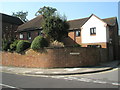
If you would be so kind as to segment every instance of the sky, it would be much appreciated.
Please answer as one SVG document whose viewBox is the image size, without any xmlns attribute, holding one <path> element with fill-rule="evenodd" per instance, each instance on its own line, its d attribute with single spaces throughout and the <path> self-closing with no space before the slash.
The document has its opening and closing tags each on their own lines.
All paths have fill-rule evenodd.
<svg viewBox="0 0 120 90">
<path fill-rule="evenodd" d="M 112 17 L 116 17 L 120 16 L 118 14 L 118 2 L 37 2 L 39 1 L 35 2 L 31 1 L 33 2 L 1 2 L 0 5 L 0 13 L 4 13 L 10 15 L 12 15 L 12 12 L 24 11 L 28 11 L 28 14 L 27 19 L 30 20 L 34 18 L 35 16 L 36 18 L 35 14 L 39 9 L 40 8 L 44 6 L 49 6 L 57 9 L 57 10 L 61 15 L 65 15 L 67 18 L 67 20 L 77 19 L 81 18 L 88 17 L 92 14 L 94 14 L 100 18 L 102 18 L 100 19 Z"/>
</svg>

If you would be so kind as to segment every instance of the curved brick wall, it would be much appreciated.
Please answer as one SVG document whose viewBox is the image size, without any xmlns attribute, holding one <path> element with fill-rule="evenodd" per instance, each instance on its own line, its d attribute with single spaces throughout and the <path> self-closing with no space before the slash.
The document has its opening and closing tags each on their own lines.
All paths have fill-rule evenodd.
<svg viewBox="0 0 120 90">
<path fill-rule="evenodd" d="M 41 67 L 45 68 L 58 67 L 70 67 L 85 66 L 89 66 L 98 64 L 100 61 L 100 49 L 96 48 L 75 48 L 67 47 L 69 48 L 48 49 L 43 53 L 39 53 L 34 51 L 30 49 L 31 50 L 26 51 L 26 54 L 25 55 L 21 55 L 16 53 L 12 53 L 2 52 L 2 64 L 7 66 L 11 66 L 26 67 Z M 105 55 L 102 56 L 105 57 Z"/>
</svg>

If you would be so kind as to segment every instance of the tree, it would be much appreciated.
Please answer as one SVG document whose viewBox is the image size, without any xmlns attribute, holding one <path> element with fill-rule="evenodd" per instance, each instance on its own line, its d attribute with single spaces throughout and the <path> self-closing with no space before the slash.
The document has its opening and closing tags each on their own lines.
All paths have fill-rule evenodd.
<svg viewBox="0 0 120 90">
<path fill-rule="evenodd" d="M 45 18 L 49 17 L 50 16 L 54 15 L 57 10 L 56 8 L 48 7 L 44 6 L 44 7 L 39 9 L 36 13 L 35 15 L 37 15 L 35 16 L 41 15 Z"/>
<path fill-rule="evenodd" d="M 69 27 L 69 24 L 65 21 L 67 21 L 64 15 L 63 17 L 59 15 L 56 13 L 57 9 L 50 7 L 45 7 L 45 5 L 42 9 L 41 7 L 37 13 L 39 13 L 39 16 L 41 14 L 43 16 L 44 20 L 42 27 L 43 29 L 44 34 L 45 32 L 46 37 L 50 38 L 52 41 L 57 40 L 57 41 L 61 41 L 61 39 L 65 36 L 67 36 Z"/>
<path fill-rule="evenodd" d="M 12 16 L 18 17 L 25 22 L 27 22 L 29 20 L 26 18 L 28 14 L 28 12 L 18 11 L 20 12 L 15 12 L 17 13 L 13 12 Z"/>
</svg>

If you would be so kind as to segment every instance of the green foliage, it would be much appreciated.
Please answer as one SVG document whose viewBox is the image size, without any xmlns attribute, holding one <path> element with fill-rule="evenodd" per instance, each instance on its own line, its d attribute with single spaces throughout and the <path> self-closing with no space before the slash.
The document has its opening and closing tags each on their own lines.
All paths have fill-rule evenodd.
<svg viewBox="0 0 120 90">
<path fill-rule="evenodd" d="M 36 13 L 35 15 L 37 15 L 35 16 L 41 15 L 45 18 L 46 18 L 53 15 L 55 12 L 56 11 L 58 10 L 56 8 L 48 7 L 44 6 L 44 7 L 39 9 Z"/>
<path fill-rule="evenodd" d="M 17 53 L 21 53 L 22 52 L 30 47 L 30 42 L 26 40 L 20 40 L 17 44 L 16 51 Z"/>
<path fill-rule="evenodd" d="M 66 21 L 66 20 L 63 19 L 58 16 L 52 16 L 48 18 L 43 24 L 43 31 L 46 35 L 46 37 L 50 37 L 54 42 L 54 40 L 61 41 L 62 38 L 66 36 L 67 36 L 68 32 L 69 25 L 68 24 Z"/>
<path fill-rule="evenodd" d="M 15 13 L 13 12 L 12 16 L 18 17 L 25 22 L 29 21 L 28 20 L 26 17 L 28 14 L 28 12 L 26 12 L 20 11 Z"/>
<path fill-rule="evenodd" d="M 80 44 L 77 44 L 73 45 L 73 47 L 81 47 L 81 45 Z"/>
<path fill-rule="evenodd" d="M 48 43 L 46 39 L 41 36 L 37 36 L 33 41 L 31 45 L 31 48 L 34 50 L 38 50 L 48 46 Z"/>
<path fill-rule="evenodd" d="M 2 40 L 2 50 L 4 51 L 8 51 L 9 48 L 10 50 L 10 46 L 11 42 L 7 40 Z"/>
<path fill-rule="evenodd" d="M 17 44 L 19 41 L 20 40 L 15 40 L 11 45 L 10 43 L 10 47 L 11 51 L 15 51 L 17 46 Z"/>
<path fill-rule="evenodd" d="M 61 41 L 62 38 L 66 36 L 67 36 L 69 27 L 69 24 L 65 21 L 67 21 L 65 17 L 66 16 L 60 17 L 60 15 L 59 15 L 54 11 L 57 11 L 57 9 L 50 7 L 45 7 L 45 5 L 42 9 L 41 7 L 37 13 L 41 14 L 43 16 L 44 20 L 43 25 L 42 23 L 43 33 L 45 33 L 46 37 L 51 39 L 52 41 L 57 40 L 57 41 Z"/>
</svg>

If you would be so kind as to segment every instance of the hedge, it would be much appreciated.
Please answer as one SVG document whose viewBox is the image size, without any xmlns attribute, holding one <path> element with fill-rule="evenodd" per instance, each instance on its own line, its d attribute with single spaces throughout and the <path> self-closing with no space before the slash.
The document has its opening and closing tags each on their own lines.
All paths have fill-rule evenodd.
<svg viewBox="0 0 120 90">
<path fill-rule="evenodd" d="M 41 36 L 37 36 L 33 41 L 31 45 L 31 49 L 35 50 L 39 50 L 43 48 L 48 46 L 48 43 L 46 39 Z"/>
<path fill-rule="evenodd" d="M 22 52 L 30 47 L 30 42 L 26 40 L 20 40 L 17 44 L 16 51 L 17 53 L 21 53 Z"/>
</svg>

